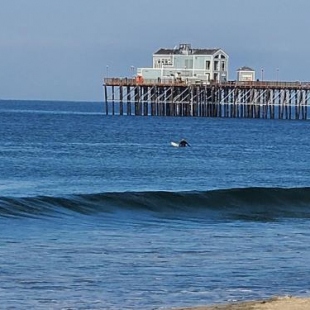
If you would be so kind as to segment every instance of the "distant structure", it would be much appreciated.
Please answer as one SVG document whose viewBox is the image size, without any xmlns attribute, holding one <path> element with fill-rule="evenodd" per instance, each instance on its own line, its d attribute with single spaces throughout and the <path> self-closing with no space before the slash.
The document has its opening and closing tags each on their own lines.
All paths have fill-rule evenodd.
<svg viewBox="0 0 310 310">
<path fill-rule="evenodd" d="M 179 46 L 172 49 L 167 49 L 161 48 L 153 54 L 153 68 L 137 68 L 137 76 L 144 80 L 171 81 L 185 81 L 188 83 L 196 83 L 223 82 L 228 81 L 229 56 L 221 48 L 209 49 L 195 49 L 191 47 L 191 44 L 179 44 Z"/>
<path fill-rule="evenodd" d="M 251 69 L 250 67 L 244 66 L 237 70 L 237 81 L 243 82 L 244 81 L 255 81 L 255 70 Z"/>
<path fill-rule="evenodd" d="M 137 76 L 125 77 L 108 77 L 104 79 L 105 115 L 163 116 L 243 118 L 284 119 L 307 120 L 310 112 L 310 82 L 301 82 L 269 81 L 263 79 L 263 68 L 261 81 L 255 78 L 255 71 L 249 67 L 244 66 L 237 70 L 237 79 L 229 80 L 228 70 L 229 56 L 221 48 L 211 49 L 193 49 L 190 44 L 181 44 L 173 49 L 160 49 L 153 54 L 153 68 L 137 68 Z"/>
</svg>

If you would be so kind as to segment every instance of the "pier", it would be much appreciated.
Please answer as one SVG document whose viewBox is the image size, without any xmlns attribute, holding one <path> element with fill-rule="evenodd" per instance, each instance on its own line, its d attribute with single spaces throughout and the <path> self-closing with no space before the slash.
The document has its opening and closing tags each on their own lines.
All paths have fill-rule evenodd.
<svg viewBox="0 0 310 310">
<path fill-rule="evenodd" d="M 189 83 L 173 79 L 141 80 L 134 78 L 104 78 L 105 115 L 161 116 L 188 117 L 207 117 L 240 118 L 283 119 L 307 120 L 310 96 L 310 82 L 251 81 L 239 81 L 196 83 Z"/>
</svg>

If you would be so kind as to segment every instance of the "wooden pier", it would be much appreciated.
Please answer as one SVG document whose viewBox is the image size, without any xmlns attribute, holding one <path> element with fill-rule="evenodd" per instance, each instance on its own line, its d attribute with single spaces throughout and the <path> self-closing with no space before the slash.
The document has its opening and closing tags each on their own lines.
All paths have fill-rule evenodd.
<svg viewBox="0 0 310 310">
<path fill-rule="evenodd" d="M 215 83 L 202 83 L 188 84 L 184 81 L 166 80 L 140 80 L 125 78 L 105 78 L 104 83 L 105 109 L 106 115 L 164 116 L 203 117 L 283 119 L 307 120 L 310 97 L 310 82 L 284 82 L 264 81 L 238 82 L 238 81 Z"/>
</svg>

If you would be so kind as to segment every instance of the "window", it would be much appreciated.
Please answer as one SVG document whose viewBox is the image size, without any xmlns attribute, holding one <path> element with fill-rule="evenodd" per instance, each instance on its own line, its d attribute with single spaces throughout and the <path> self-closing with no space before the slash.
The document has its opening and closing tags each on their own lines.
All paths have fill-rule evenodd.
<svg viewBox="0 0 310 310">
<path fill-rule="evenodd" d="M 187 69 L 192 69 L 193 67 L 193 59 L 186 59 L 185 61 L 185 65 Z"/>
<path fill-rule="evenodd" d="M 219 61 L 214 61 L 214 69 L 215 71 L 219 71 Z"/>
<path fill-rule="evenodd" d="M 210 66 L 211 62 L 210 61 L 206 61 L 206 70 L 210 70 Z"/>
</svg>

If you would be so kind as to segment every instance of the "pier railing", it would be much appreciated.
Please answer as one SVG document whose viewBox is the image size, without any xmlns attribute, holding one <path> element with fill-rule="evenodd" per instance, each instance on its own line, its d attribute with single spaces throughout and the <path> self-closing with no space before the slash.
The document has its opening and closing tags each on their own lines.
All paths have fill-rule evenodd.
<svg viewBox="0 0 310 310">
<path fill-rule="evenodd" d="M 180 86 L 199 85 L 223 87 L 240 87 L 251 88 L 249 87 L 258 88 L 278 88 L 295 89 L 297 88 L 310 89 L 310 82 L 304 82 L 296 81 L 292 82 L 274 81 L 230 81 L 224 82 L 204 81 L 196 80 L 198 81 L 188 80 L 182 80 L 165 78 L 161 79 L 144 79 L 140 81 L 135 78 L 104 78 L 104 85 L 109 86 L 133 86 L 137 85 L 144 86 Z"/>
</svg>

